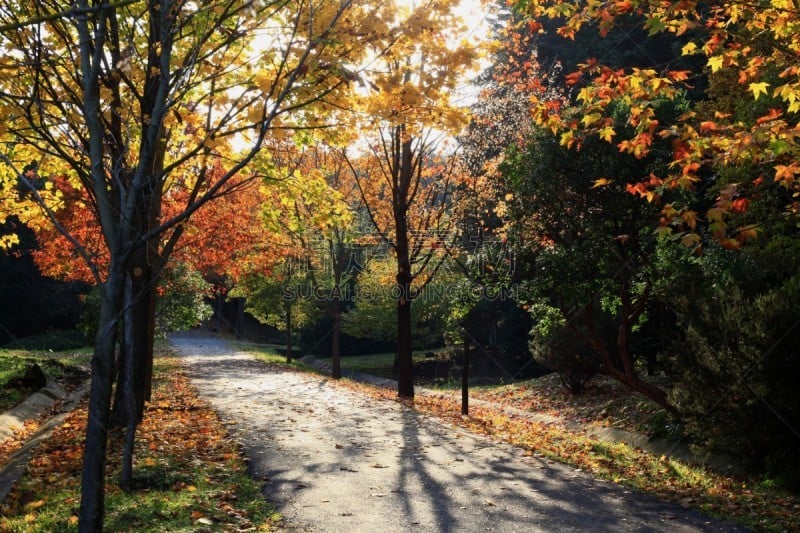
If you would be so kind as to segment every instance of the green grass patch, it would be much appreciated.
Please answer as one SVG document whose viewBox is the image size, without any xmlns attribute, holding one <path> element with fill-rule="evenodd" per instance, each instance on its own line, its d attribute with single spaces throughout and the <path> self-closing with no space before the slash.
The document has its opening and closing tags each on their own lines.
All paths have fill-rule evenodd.
<svg viewBox="0 0 800 533">
<path fill-rule="evenodd" d="M 359 355 L 350 355 L 341 357 L 341 367 L 344 372 L 353 371 L 389 379 L 397 379 L 397 375 L 394 370 L 395 356 L 394 352 L 382 353 Z M 415 365 L 427 359 L 425 355 L 421 353 L 414 353 L 412 357 Z M 323 361 L 330 362 L 328 357 Z"/>
<path fill-rule="evenodd" d="M 0 348 L 0 411 L 7 410 L 23 400 L 35 390 L 23 385 L 21 381 L 26 372 L 32 365 L 37 364 L 46 376 L 47 380 L 70 384 L 74 384 L 86 379 L 87 375 L 83 368 L 88 365 L 91 355 L 90 348 L 74 349 L 63 351 L 36 351 L 17 349 Z"/>
<path fill-rule="evenodd" d="M 3 348 L 30 351 L 59 352 L 83 348 L 88 344 L 80 331 L 76 330 L 51 330 L 39 334 L 9 341 Z"/>
<path fill-rule="evenodd" d="M 342 371 L 354 371 L 372 375 L 389 379 L 396 379 L 396 373 L 394 372 L 395 352 L 384 353 L 361 355 L 347 356 L 340 358 Z"/>
<path fill-rule="evenodd" d="M 295 368 L 300 370 L 316 372 L 314 368 L 298 360 L 293 358 L 291 363 L 287 363 L 285 354 L 279 352 L 285 346 L 272 344 L 265 344 L 243 343 L 233 343 L 235 349 L 252 354 L 256 358 L 266 363 L 285 366 Z M 296 353 L 292 357 L 296 357 L 300 354 Z"/>
</svg>

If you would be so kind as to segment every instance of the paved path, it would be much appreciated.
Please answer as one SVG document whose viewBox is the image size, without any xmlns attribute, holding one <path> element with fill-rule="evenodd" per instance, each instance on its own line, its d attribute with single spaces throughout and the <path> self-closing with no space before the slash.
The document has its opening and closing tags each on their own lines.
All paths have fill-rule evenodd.
<svg viewBox="0 0 800 533">
<path fill-rule="evenodd" d="M 390 401 L 379 401 L 333 385 L 325 377 L 271 368 L 234 349 L 220 339 L 174 336 L 172 343 L 185 358 L 190 379 L 223 419 L 231 424 L 232 435 L 243 444 L 254 475 L 266 481 L 264 492 L 284 516 L 286 531 L 367 533 L 418 532 L 652 531 L 677 532 L 714 531 L 745 531 L 699 514 L 603 481 L 558 463 L 524 455 L 521 450 L 446 425 Z"/>
</svg>

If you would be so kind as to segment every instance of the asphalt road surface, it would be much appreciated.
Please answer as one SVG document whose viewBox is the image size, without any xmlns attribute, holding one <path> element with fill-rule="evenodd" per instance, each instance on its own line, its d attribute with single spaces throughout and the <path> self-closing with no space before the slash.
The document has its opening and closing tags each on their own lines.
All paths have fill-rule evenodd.
<svg viewBox="0 0 800 533">
<path fill-rule="evenodd" d="M 235 349 L 223 340 L 184 335 L 171 338 L 187 366 L 191 381 L 230 427 L 232 436 L 242 443 L 254 476 L 265 481 L 264 493 L 285 518 L 282 528 L 286 531 L 361 533 L 426 532 L 552 532 L 571 531 L 648 532 L 746 531 L 688 509 L 594 478 L 590 474 L 541 458 L 526 456 L 522 450 L 444 424 L 433 418 L 413 412 L 396 402 L 378 400 L 332 385 L 326 377 L 272 368 Z"/>
</svg>

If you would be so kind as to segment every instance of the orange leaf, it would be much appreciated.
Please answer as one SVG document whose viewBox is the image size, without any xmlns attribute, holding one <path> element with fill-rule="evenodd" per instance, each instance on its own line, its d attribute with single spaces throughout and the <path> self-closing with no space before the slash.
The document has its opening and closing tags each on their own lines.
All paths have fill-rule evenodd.
<svg viewBox="0 0 800 533">
<path fill-rule="evenodd" d="M 565 83 L 568 85 L 573 85 L 577 84 L 580 80 L 582 76 L 582 72 L 581 71 L 577 71 L 569 74 L 565 76 Z"/>
<path fill-rule="evenodd" d="M 739 198 L 731 201 L 731 211 L 735 212 L 742 213 L 746 212 L 748 208 L 749 202 L 748 198 Z"/>
</svg>

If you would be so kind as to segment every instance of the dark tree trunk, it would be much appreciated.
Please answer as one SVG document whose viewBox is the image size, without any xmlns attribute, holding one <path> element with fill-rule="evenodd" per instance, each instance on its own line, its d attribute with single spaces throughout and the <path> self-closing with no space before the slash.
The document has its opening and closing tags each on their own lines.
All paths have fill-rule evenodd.
<svg viewBox="0 0 800 533">
<path fill-rule="evenodd" d="M 92 368 L 87 427 L 82 471 L 81 494 L 81 502 L 79 516 L 79 531 L 84 532 L 102 531 L 104 511 L 105 468 L 107 449 L 107 432 L 109 424 L 111 392 L 115 366 L 114 348 L 116 343 L 116 333 L 122 298 L 122 294 L 125 272 L 121 265 L 114 265 L 113 258 L 107 281 L 103 284 L 103 299 L 101 305 L 99 327 L 91 364 Z"/>
<path fill-rule="evenodd" d="M 411 285 L 406 276 L 402 275 L 402 271 L 398 275 L 397 287 L 401 294 L 397 302 L 397 334 L 398 396 L 405 398 L 414 398 L 413 372 L 413 362 L 411 340 L 411 300 L 405 295 L 409 294 Z"/>
<path fill-rule="evenodd" d="M 461 411 L 462 415 L 467 416 L 469 413 L 469 388 L 470 354 L 471 349 L 470 342 L 470 336 L 468 332 L 465 332 L 464 336 L 463 349 L 462 383 L 462 398 Z"/>
<path fill-rule="evenodd" d="M 414 398 L 413 365 L 411 338 L 412 333 L 411 322 L 411 287 L 412 281 L 408 224 L 407 217 L 411 184 L 413 177 L 412 147 L 410 139 L 401 143 L 400 158 L 400 166 L 397 170 L 398 174 L 398 182 L 394 190 L 393 213 L 395 228 L 395 247 L 397 266 L 396 282 L 397 298 L 397 355 L 398 395 L 403 398 Z M 401 127 L 397 132 L 399 141 L 404 137 L 405 133 Z"/>
<path fill-rule="evenodd" d="M 333 325 L 331 343 L 332 365 L 332 377 L 339 380 L 342 376 L 341 365 L 340 342 L 341 336 L 341 303 L 337 292 L 334 296 L 334 300 L 332 304 Z"/>
<path fill-rule="evenodd" d="M 134 387 L 135 372 L 134 367 L 134 345 L 135 319 L 132 281 L 129 275 L 125 283 L 125 293 L 123 301 L 124 308 L 123 319 L 123 333 L 122 352 L 124 381 L 122 385 L 124 405 L 125 407 L 126 429 L 120 477 L 120 485 L 123 491 L 129 492 L 132 487 L 133 455 L 134 450 L 135 434 L 138 419 Z"/>
<path fill-rule="evenodd" d="M 123 337 L 123 343 L 132 342 L 130 349 L 132 361 L 130 366 L 122 365 L 118 374 L 111 420 L 112 427 L 127 427 L 129 423 L 128 418 L 129 413 L 133 413 L 136 425 L 142 420 L 145 402 L 150 400 L 152 383 L 153 348 L 155 332 L 155 314 L 156 300 L 155 281 L 152 276 L 152 269 L 144 263 L 144 266 L 136 266 L 131 269 L 132 297 L 130 303 L 126 302 L 125 305 L 130 307 L 132 335 Z M 132 376 L 132 405 L 128 405 L 124 391 L 130 372 Z M 122 353 L 128 353 L 129 349 L 123 346 Z"/>
<path fill-rule="evenodd" d="M 218 335 L 222 335 L 223 329 L 223 297 L 221 291 L 217 290 L 216 315 L 216 329 Z"/>
<path fill-rule="evenodd" d="M 242 340 L 244 337 L 245 303 L 245 298 L 237 298 L 235 304 L 236 302 L 236 319 L 235 323 L 236 335 L 237 340 Z"/>
<path fill-rule="evenodd" d="M 293 358 L 292 335 L 292 320 L 291 303 L 287 302 L 285 307 L 286 323 L 286 362 L 291 363 Z"/>
<path fill-rule="evenodd" d="M 629 342 L 631 327 L 635 320 L 631 318 L 631 312 L 630 299 L 623 297 L 622 311 L 623 315 L 618 329 L 617 346 L 617 352 L 624 368 L 620 370 L 612 359 L 611 354 L 594 325 L 592 303 L 588 304 L 584 309 L 585 322 L 588 333 L 585 337 L 602 361 L 604 373 L 630 388 L 654 401 L 673 415 L 679 415 L 678 411 L 669 401 L 665 391 L 640 379 L 636 372 L 629 350 Z M 576 332 L 580 332 L 573 328 Z"/>
</svg>

